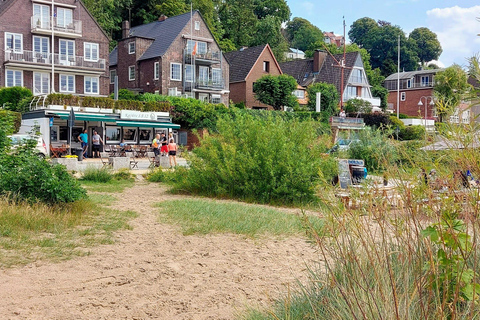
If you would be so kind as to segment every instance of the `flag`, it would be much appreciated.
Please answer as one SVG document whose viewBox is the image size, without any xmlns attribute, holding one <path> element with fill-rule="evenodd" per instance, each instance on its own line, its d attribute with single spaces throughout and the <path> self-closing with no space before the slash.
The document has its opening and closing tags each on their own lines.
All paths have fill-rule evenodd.
<svg viewBox="0 0 480 320">
<path fill-rule="evenodd" d="M 197 49 L 197 42 L 195 42 L 192 52 L 192 55 L 196 55 Z"/>
</svg>

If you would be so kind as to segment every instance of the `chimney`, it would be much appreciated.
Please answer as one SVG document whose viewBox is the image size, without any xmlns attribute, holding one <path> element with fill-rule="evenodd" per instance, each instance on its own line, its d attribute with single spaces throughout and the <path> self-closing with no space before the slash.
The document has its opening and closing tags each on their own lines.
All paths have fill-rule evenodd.
<svg viewBox="0 0 480 320">
<path fill-rule="evenodd" d="M 122 39 L 128 38 L 129 36 L 130 28 L 129 21 L 123 21 L 122 24 Z"/>
<path fill-rule="evenodd" d="M 314 72 L 319 72 L 321 69 L 327 55 L 327 52 L 326 52 L 322 50 L 315 50 L 314 54 L 313 71 Z"/>
<path fill-rule="evenodd" d="M 162 14 L 158 19 L 158 21 L 165 21 L 168 17 L 166 15 Z"/>
</svg>

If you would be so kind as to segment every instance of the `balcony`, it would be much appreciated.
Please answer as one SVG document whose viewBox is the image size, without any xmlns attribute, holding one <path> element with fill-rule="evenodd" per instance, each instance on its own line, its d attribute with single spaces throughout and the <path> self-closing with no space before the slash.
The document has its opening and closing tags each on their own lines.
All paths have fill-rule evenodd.
<svg viewBox="0 0 480 320">
<path fill-rule="evenodd" d="M 422 89 L 432 89 L 434 86 L 434 82 L 413 83 L 407 84 L 409 83 L 400 81 L 400 90 Z M 385 81 L 385 85 L 384 85 L 387 90 L 392 91 L 397 90 L 397 81 L 395 80 L 391 80 L 389 81 Z"/>
<path fill-rule="evenodd" d="M 204 53 L 197 53 L 197 54 L 193 56 L 196 64 L 208 65 L 220 63 L 221 62 L 221 58 L 222 56 L 221 51 L 208 51 Z M 191 53 L 185 53 L 185 63 L 190 64 L 192 64 L 192 57 Z"/>
<path fill-rule="evenodd" d="M 49 54 L 23 50 L 22 52 L 5 51 L 5 65 L 21 67 L 25 69 L 42 70 L 51 70 L 52 57 L 54 60 L 55 69 L 59 71 L 69 71 L 79 73 L 84 73 L 89 74 L 96 73 L 100 74 L 105 72 L 106 68 L 106 63 L 105 59 L 99 59 L 96 61 L 85 60 L 83 56 L 69 56 L 58 54 Z"/>
<path fill-rule="evenodd" d="M 66 24 L 61 21 L 59 23 L 58 18 L 54 17 L 54 25 L 53 27 L 55 35 L 70 38 L 78 38 L 82 37 L 82 21 L 78 20 L 74 20 L 70 23 Z M 36 34 L 51 35 L 52 33 L 51 22 L 51 18 L 47 21 L 42 21 L 36 16 L 31 16 L 31 32 Z"/>
</svg>

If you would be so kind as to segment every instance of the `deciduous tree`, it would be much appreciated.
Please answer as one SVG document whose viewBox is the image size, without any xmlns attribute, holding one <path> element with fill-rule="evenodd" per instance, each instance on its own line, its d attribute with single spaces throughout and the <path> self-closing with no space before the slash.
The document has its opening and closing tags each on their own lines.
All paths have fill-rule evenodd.
<svg viewBox="0 0 480 320">
<path fill-rule="evenodd" d="M 308 20 L 301 18 L 296 17 L 292 20 L 287 23 L 286 31 L 287 39 L 289 42 L 291 47 L 299 49 L 303 51 L 318 49 L 323 41 L 323 34 L 321 30 L 315 26 L 311 24 Z"/>
<path fill-rule="evenodd" d="M 281 110 L 283 106 L 294 108 L 299 104 L 296 98 L 292 93 L 297 88 L 297 83 L 295 79 L 288 75 L 281 75 L 277 76 L 269 75 L 264 75 L 253 84 L 253 90 L 255 94 L 255 98 L 261 102 L 271 106 L 276 110 Z"/>
<path fill-rule="evenodd" d="M 425 27 L 415 29 L 410 33 L 409 38 L 414 40 L 416 45 L 415 50 L 423 66 L 428 62 L 433 60 L 437 60 L 442 52 L 441 45 L 437 38 L 437 35 Z"/>
<path fill-rule="evenodd" d="M 338 105 L 340 97 L 339 93 L 334 85 L 322 82 L 318 82 L 307 87 L 307 91 L 309 99 L 307 106 L 311 111 L 315 110 L 316 102 L 316 93 L 319 92 L 321 93 L 321 111 L 326 113 L 329 117 L 330 116 L 338 113 Z"/>
</svg>

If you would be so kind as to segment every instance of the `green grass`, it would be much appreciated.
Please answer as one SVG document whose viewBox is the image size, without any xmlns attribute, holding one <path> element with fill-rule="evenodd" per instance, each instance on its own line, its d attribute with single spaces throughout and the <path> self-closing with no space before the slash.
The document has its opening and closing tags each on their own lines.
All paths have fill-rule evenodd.
<svg viewBox="0 0 480 320">
<path fill-rule="evenodd" d="M 84 200 L 61 206 L 49 206 L 42 204 L 29 205 L 24 203 L 12 203 L 0 199 L 0 267 L 7 267 L 26 264 L 38 260 L 60 261 L 68 259 L 74 256 L 88 255 L 92 246 L 100 244 L 112 243 L 114 232 L 121 229 L 130 229 L 128 221 L 137 215 L 133 212 L 113 210 L 99 206 L 96 201 Z"/>
<path fill-rule="evenodd" d="M 180 226 L 184 235 L 199 234 L 222 233 L 230 233 L 242 235 L 252 238 L 269 235 L 278 237 L 305 234 L 305 230 L 303 226 L 303 217 L 283 212 L 275 209 L 262 206 L 194 199 L 180 200 L 167 201 L 156 204 L 161 210 L 160 219 L 164 222 L 172 223 Z M 323 227 L 323 220 L 315 217 L 309 217 L 310 222 L 320 234 Z"/>
<path fill-rule="evenodd" d="M 125 188 L 133 187 L 135 181 L 129 180 L 111 180 L 108 182 L 103 183 L 101 182 L 90 181 L 80 180 L 80 182 L 88 191 L 99 192 L 115 193 L 119 193 L 123 192 Z"/>
</svg>

